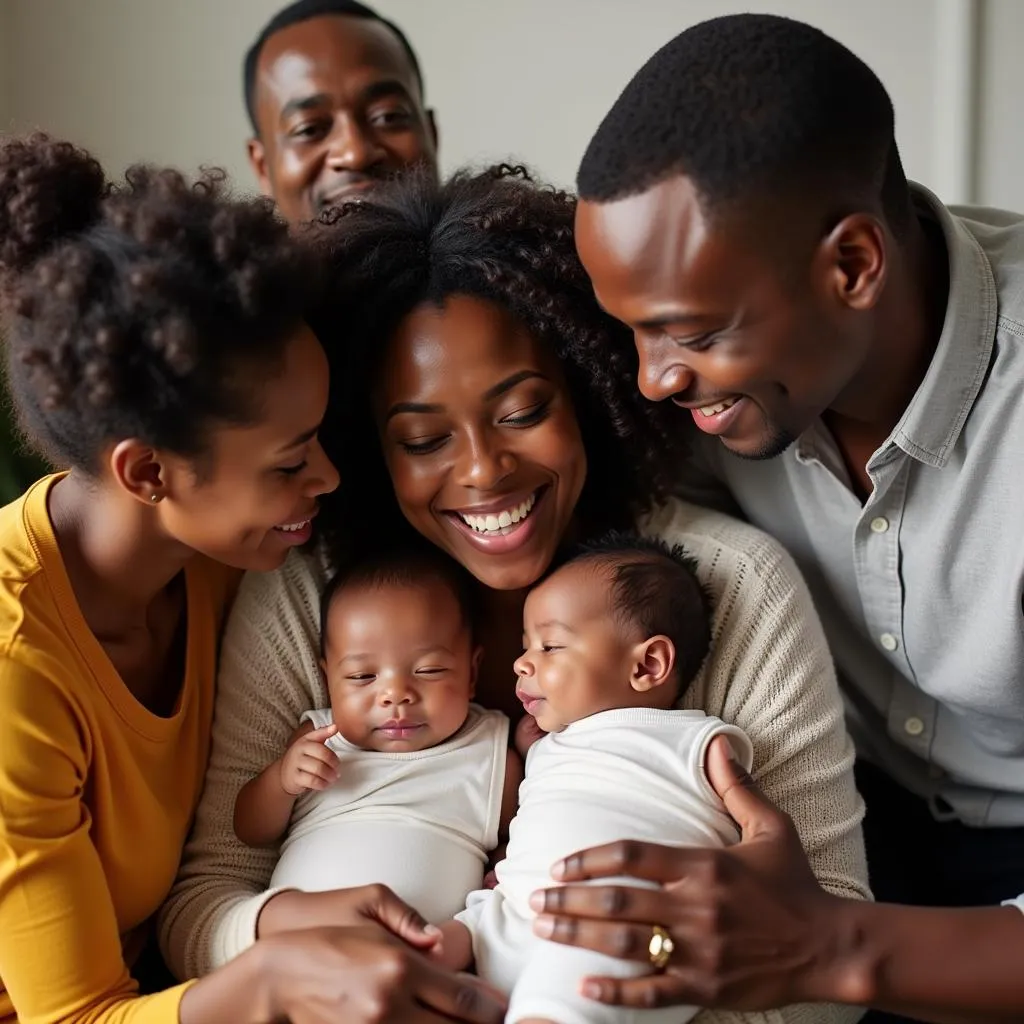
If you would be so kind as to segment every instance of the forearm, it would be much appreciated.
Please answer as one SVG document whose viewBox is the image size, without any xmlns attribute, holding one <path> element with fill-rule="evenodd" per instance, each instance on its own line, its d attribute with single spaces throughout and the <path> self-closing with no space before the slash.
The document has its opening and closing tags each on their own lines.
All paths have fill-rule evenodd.
<svg viewBox="0 0 1024 1024">
<path fill-rule="evenodd" d="M 275 761 L 242 788 L 236 801 L 234 815 L 234 829 L 239 840 L 250 846 L 261 847 L 274 844 L 287 830 L 296 799 L 283 788 L 280 779 L 281 761 Z"/>
<path fill-rule="evenodd" d="M 836 900 L 831 950 L 824 972 L 827 983 L 813 998 L 865 1005 L 939 1024 L 976 1024 L 1024 1020 L 1024 916 L 1014 907 L 967 909 L 921 908 Z"/>
<path fill-rule="evenodd" d="M 258 961 L 262 958 L 257 946 L 190 986 L 183 995 L 179 1009 L 179 1024 L 217 1024 L 229 1020 L 242 1024 L 268 1024 L 273 1018 L 273 1007 L 265 970 Z"/>
</svg>

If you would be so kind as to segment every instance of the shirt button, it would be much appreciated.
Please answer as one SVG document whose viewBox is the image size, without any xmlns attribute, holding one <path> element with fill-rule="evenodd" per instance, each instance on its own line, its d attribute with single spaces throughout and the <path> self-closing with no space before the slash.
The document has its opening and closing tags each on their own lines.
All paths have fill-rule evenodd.
<svg viewBox="0 0 1024 1024">
<path fill-rule="evenodd" d="M 879 516 L 871 520 L 870 525 L 871 531 L 877 534 L 885 533 L 889 528 L 889 522 L 887 518 Z"/>
<path fill-rule="evenodd" d="M 914 737 L 919 736 L 924 732 L 925 726 L 923 721 L 915 715 L 906 719 L 904 726 L 905 732 L 909 735 Z"/>
<path fill-rule="evenodd" d="M 891 652 L 895 651 L 898 646 L 898 642 L 895 636 L 890 633 L 883 633 L 879 638 L 880 644 L 884 650 Z"/>
</svg>

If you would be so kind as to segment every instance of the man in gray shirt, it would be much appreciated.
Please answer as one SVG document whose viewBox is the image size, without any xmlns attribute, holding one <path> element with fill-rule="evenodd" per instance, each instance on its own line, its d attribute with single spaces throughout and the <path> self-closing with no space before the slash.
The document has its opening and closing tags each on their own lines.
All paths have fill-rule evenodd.
<svg viewBox="0 0 1024 1024">
<path fill-rule="evenodd" d="M 865 836 L 876 906 L 821 898 L 784 819 L 753 790 L 716 781 L 743 829 L 743 842 L 721 855 L 715 877 L 722 913 L 698 923 L 685 916 L 653 922 L 674 936 L 674 958 L 654 980 L 603 983 L 601 998 L 614 1002 L 693 1002 L 744 1009 L 807 1001 L 845 1002 L 878 1007 L 877 1020 L 1024 1020 L 1024 558 L 1024 218 L 997 210 L 952 210 L 905 179 L 895 143 L 892 103 L 875 74 L 847 49 L 810 26 L 771 16 L 739 15 L 698 24 L 661 49 L 629 84 L 591 141 L 578 177 L 577 247 L 601 304 L 633 331 L 642 396 L 663 405 L 665 430 L 692 432 L 694 460 L 681 486 L 696 501 L 725 503 L 787 544 L 808 579 L 837 661 L 859 754 L 858 780 L 867 805 Z M 593 888 L 562 894 L 553 909 L 571 909 L 556 935 L 605 950 L 626 939 L 582 919 L 609 917 L 613 901 Z M 687 854 L 633 849 L 638 873 L 685 889 Z M 575 862 L 572 879 L 607 874 L 608 855 L 589 852 Z M 630 348 L 627 334 L 620 352 L 595 352 L 594 366 L 606 367 Z"/>
</svg>

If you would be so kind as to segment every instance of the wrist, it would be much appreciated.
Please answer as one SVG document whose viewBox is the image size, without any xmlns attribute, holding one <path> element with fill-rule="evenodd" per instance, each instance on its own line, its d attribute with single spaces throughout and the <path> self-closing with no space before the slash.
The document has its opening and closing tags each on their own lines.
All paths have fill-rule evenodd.
<svg viewBox="0 0 1024 1024">
<path fill-rule="evenodd" d="M 882 958 L 882 945 L 875 929 L 877 905 L 871 902 L 845 898 L 823 893 L 823 898 L 812 916 L 810 938 L 813 960 L 802 981 L 795 1002 L 825 1002 L 859 1006 L 874 1005 L 879 982 L 879 964 Z"/>
<path fill-rule="evenodd" d="M 306 903 L 306 894 L 297 889 L 284 889 L 274 894 L 263 904 L 256 921 L 256 939 L 260 940 L 285 931 L 296 930 L 306 927 L 307 923 L 303 920 Z"/>
</svg>

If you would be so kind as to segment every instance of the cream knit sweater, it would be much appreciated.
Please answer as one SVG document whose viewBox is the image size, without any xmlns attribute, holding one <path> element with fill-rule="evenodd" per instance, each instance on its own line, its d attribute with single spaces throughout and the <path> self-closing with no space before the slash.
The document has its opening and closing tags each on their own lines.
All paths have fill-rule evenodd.
<svg viewBox="0 0 1024 1024">
<path fill-rule="evenodd" d="M 843 709 L 827 645 L 806 588 L 794 564 L 774 541 L 754 528 L 718 513 L 673 500 L 650 517 L 644 528 L 672 543 L 682 543 L 695 557 L 715 605 L 712 655 L 679 706 L 702 709 L 744 729 L 754 746 L 754 776 L 767 796 L 792 816 L 819 882 L 830 892 L 846 897 L 869 898 L 860 824 L 863 809 L 852 779 L 853 747 L 843 724 Z M 234 798 L 242 785 L 282 753 L 304 710 L 328 705 L 318 666 L 318 596 L 327 572 L 317 558 L 294 552 L 279 571 L 245 576 L 229 621 L 223 645 L 210 760 L 205 787 L 177 881 L 159 918 L 161 946 L 172 970 L 181 978 L 203 975 L 234 957 L 254 942 L 256 918 L 271 893 L 267 888 L 277 851 L 252 849 L 237 841 L 232 827 Z M 767 1013 L 702 1012 L 697 1024 L 851 1024 L 862 1012 L 848 1007 L 795 1006 Z"/>
</svg>

